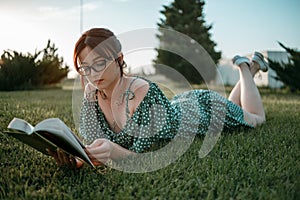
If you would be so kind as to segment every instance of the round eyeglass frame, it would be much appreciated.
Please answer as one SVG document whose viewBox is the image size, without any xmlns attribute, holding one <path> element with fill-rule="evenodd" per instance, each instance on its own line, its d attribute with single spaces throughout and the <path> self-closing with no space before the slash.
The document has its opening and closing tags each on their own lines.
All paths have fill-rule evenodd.
<svg viewBox="0 0 300 200">
<path fill-rule="evenodd" d="M 96 62 L 95 61 L 92 65 L 88 66 L 90 65 L 86 66 L 79 66 L 78 69 L 78 73 L 83 76 L 87 76 L 91 74 L 91 72 L 92 68 L 95 72 L 100 72 L 106 69 L 111 63 L 110 62 L 108 66 L 107 63 L 109 61 L 116 61 L 116 58 L 115 60 L 111 59 L 106 59 L 106 58 L 102 61 L 104 61 L 103 67 L 99 69 L 96 69 L 98 68 L 94 66 L 98 63 Z"/>
</svg>

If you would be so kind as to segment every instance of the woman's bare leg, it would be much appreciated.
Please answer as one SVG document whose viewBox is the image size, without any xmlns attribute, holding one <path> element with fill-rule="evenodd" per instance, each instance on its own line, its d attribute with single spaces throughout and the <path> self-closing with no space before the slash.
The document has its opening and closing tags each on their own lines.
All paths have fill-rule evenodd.
<svg viewBox="0 0 300 200">
<path fill-rule="evenodd" d="M 234 87 L 230 93 L 228 99 L 238 105 L 241 106 L 241 93 L 240 80 L 239 80 Z M 252 75 L 253 78 L 258 71 L 260 69 L 256 67 L 260 67 L 257 65 L 253 65 L 253 63 L 251 63 L 250 71 Z"/>
<path fill-rule="evenodd" d="M 258 89 L 253 79 L 253 76 L 247 64 L 246 63 L 242 63 L 239 67 L 240 79 L 240 104 L 242 108 L 244 111 L 244 120 L 255 127 L 256 126 L 263 123 L 265 120 L 265 114 L 260 94 L 259 93 Z M 251 68 L 259 70 L 259 66 L 256 62 L 252 62 L 251 64 Z"/>
<path fill-rule="evenodd" d="M 228 99 L 229 100 L 238 105 L 241 106 L 240 95 L 241 91 L 240 86 L 240 80 L 239 80 L 234 87 L 230 93 Z"/>
</svg>

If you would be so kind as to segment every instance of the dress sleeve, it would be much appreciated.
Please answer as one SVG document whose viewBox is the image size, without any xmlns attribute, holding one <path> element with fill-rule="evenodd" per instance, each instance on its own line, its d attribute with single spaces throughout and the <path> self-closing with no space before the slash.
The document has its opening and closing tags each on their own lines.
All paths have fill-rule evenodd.
<svg viewBox="0 0 300 200">
<path fill-rule="evenodd" d="M 99 113 L 96 106 L 94 101 L 89 101 L 88 99 L 84 98 L 82 104 L 81 110 L 80 112 L 79 131 L 80 135 L 83 139 L 84 144 L 88 144 L 92 143 L 95 139 L 105 137 L 105 135 L 102 129 L 102 123 L 99 122 Z"/>
</svg>

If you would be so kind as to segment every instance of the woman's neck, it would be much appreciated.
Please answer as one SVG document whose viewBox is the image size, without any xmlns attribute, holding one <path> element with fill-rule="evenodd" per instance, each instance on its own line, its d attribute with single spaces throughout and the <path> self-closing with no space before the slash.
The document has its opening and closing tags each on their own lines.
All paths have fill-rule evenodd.
<svg viewBox="0 0 300 200">
<path fill-rule="evenodd" d="M 124 85 L 124 77 L 121 77 L 117 79 L 114 82 L 113 81 L 111 85 L 102 91 L 103 93 L 104 91 L 104 93 L 107 98 L 107 100 L 111 100 L 112 96 L 114 92 L 120 93 L 122 89 L 120 86 Z"/>
</svg>

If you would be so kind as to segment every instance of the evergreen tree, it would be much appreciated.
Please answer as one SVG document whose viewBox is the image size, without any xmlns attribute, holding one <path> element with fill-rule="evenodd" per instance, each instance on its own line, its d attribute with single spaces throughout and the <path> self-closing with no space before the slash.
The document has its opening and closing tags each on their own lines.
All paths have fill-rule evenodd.
<svg viewBox="0 0 300 200">
<path fill-rule="evenodd" d="M 276 73 L 276 77 L 272 77 L 274 78 L 281 81 L 287 86 L 289 87 L 292 92 L 294 92 L 298 90 L 300 91 L 300 83 L 299 79 L 300 75 L 300 51 L 298 51 L 294 49 L 289 48 L 285 46 L 281 43 L 279 41 L 279 45 L 286 50 L 286 51 L 289 55 L 289 59 L 288 63 L 284 63 L 273 61 L 269 58 L 269 65 Z"/>
<path fill-rule="evenodd" d="M 221 56 L 221 52 L 214 51 L 216 44 L 210 39 L 211 35 L 209 32 L 213 26 L 206 24 L 204 17 L 203 8 L 206 3 L 202 0 L 173 0 L 175 1 L 168 6 L 163 6 L 163 10 L 161 12 L 165 17 L 165 19 L 160 19 L 160 23 L 158 23 L 159 28 L 169 29 L 177 31 L 184 34 L 188 36 L 201 45 L 210 56 L 215 63 L 217 63 Z M 158 54 L 156 60 L 153 61 L 157 64 L 163 64 L 175 69 L 179 72 L 191 83 L 199 84 L 199 83 L 203 82 L 203 78 L 193 66 L 192 64 L 188 62 L 180 56 L 162 49 L 157 49 Z M 178 38 L 168 38 L 161 30 L 159 35 L 157 36 L 162 44 L 175 45 L 176 39 Z M 200 67 L 204 67 L 205 77 L 211 80 L 215 78 L 215 68 L 206 66 L 204 61 L 204 64 Z M 184 51 L 193 48 L 193 41 L 189 45 L 177 47 Z M 165 73 L 164 69 L 157 65 L 155 70 L 159 73 Z"/>
</svg>

